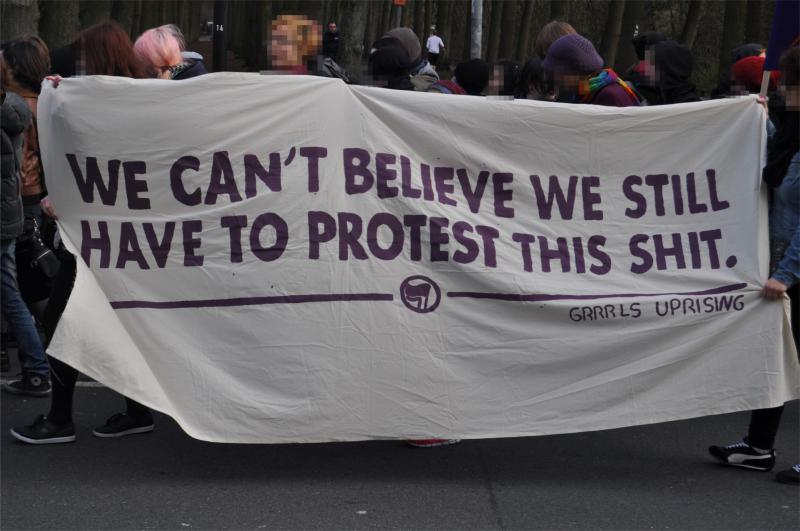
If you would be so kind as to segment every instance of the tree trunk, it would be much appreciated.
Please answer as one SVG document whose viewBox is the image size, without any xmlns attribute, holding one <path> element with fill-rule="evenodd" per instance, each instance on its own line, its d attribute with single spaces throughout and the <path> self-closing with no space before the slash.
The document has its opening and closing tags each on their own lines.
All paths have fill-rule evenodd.
<svg viewBox="0 0 800 531">
<path fill-rule="evenodd" d="M 437 27 L 437 33 L 443 41 L 445 46 L 445 54 L 451 57 L 455 57 L 451 49 L 453 42 L 453 8 L 454 2 L 446 0 L 438 0 L 437 5 L 435 24 Z"/>
<path fill-rule="evenodd" d="M 686 20 L 683 29 L 680 40 L 680 42 L 690 47 L 693 47 L 704 9 L 704 0 L 691 0 L 690 2 Z"/>
<path fill-rule="evenodd" d="M 413 23 L 413 12 L 414 4 L 419 0 L 407 0 L 406 5 L 402 6 L 401 10 L 402 12 L 402 20 L 400 25 L 403 27 L 410 27 Z"/>
<path fill-rule="evenodd" d="M 505 3 L 501 0 L 494 0 L 492 3 L 490 34 L 489 42 L 487 46 L 486 59 L 488 62 L 493 63 L 497 61 L 502 33 L 503 14 Z M 508 6 L 509 10 L 512 7 Z"/>
<path fill-rule="evenodd" d="M 133 24 L 134 20 L 135 2 L 131 0 L 115 0 L 112 5 L 110 17 L 120 23 L 134 40 L 137 34 L 134 31 Z"/>
<path fill-rule="evenodd" d="M 365 49 L 369 50 L 372 45 L 382 33 L 380 33 L 381 20 L 382 14 L 384 10 L 384 6 L 382 2 L 369 2 L 368 5 L 367 25 L 365 29 L 364 44 Z"/>
<path fill-rule="evenodd" d="M 722 40 L 720 45 L 719 64 L 719 69 L 718 71 L 720 78 L 726 76 L 731 64 L 731 51 L 736 47 L 743 44 L 744 32 L 744 18 L 746 14 L 747 5 L 744 1 L 738 0 L 729 1 L 725 5 L 725 10 Z"/>
<path fill-rule="evenodd" d="M 379 37 L 391 29 L 391 23 L 392 19 L 393 7 L 391 0 L 385 0 L 382 8 L 380 22 L 380 26 L 376 35 Z"/>
<path fill-rule="evenodd" d="M 18 0 L 15 2 L 4 1 L 0 2 L 0 35 L 4 41 L 13 39 L 20 36 L 28 34 L 37 34 L 37 29 L 40 23 L 40 10 L 36 0 Z"/>
<path fill-rule="evenodd" d="M 108 0 L 84 0 L 79 3 L 79 17 L 81 28 L 85 28 L 109 19 L 111 14 L 112 2 Z"/>
<path fill-rule="evenodd" d="M 460 0 L 453 3 L 453 8 L 451 12 L 453 19 L 451 42 L 445 41 L 444 55 L 451 61 L 459 61 L 463 60 L 469 56 L 470 38 L 470 22 L 471 4 L 470 0 Z"/>
<path fill-rule="evenodd" d="M 414 16 L 413 29 L 422 43 L 424 43 L 427 36 L 428 28 L 425 27 L 425 8 L 426 0 L 416 0 L 414 3 Z"/>
<path fill-rule="evenodd" d="M 566 21 L 569 15 L 569 5 L 567 0 L 552 0 L 551 3 L 550 20 Z"/>
<path fill-rule="evenodd" d="M 533 22 L 535 7 L 535 3 L 530 0 L 524 2 L 525 8 L 522 16 L 522 20 L 517 48 L 516 56 L 523 62 L 532 56 L 532 45 L 531 43 L 533 39 L 532 33 L 533 29 Z"/>
<path fill-rule="evenodd" d="M 342 32 L 338 57 L 339 63 L 348 73 L 355 82 L 360 82 L 362 60 L 364 49 L 363 44 L 365 28 L 367 20 L 367 0 L 348 0 L 343 3 L 343 8 L 341 20 Z"/>
<path fill-rule="evenodd" d="M 608 10 L 608 14 L 599 52 L 608 67 L 615 64 L 617 48 L 619 44 L 625 6 L 625 0 L 612 0 Z"/>
<path fill-rule="evenodd" d="M 262 44 L 264 40 L 264 34 L 266 30 L 264 22 L 264 14 L 266 6 L 265 2 L 247 2 L 243 7 L 246 15 L 245 22 L 246 26 L 243 28 L 245 33 L 245 41 L 243 57 L 249 71 L 259 71 L 263 65 L 263 58 L 266 52 L 262 50 Z"/>
<path fill-rule="evenodd" d="M 518 1 L 514 0 L 506 0 L 504 3 L 500 40 L 498 55 L 499 59 L 514 59 L 519 37 L 518 23 L 520 15 L 519 10 L 520 6 Z"/>
<path fill-rule="evenodd" d="M 481 58 L 485 58 L 487 55 L 491 34 L 492 22 L 492 18 L 495 8 L 494 0 L 483 0 L 482 40 L 481 45 L 482 54 Z"/>
<path fill-rule="evenodd" d="M 645 3 L 635 0 L 626 2 L 622 23 L 621 34 L 617 49 L 616 60 L 613 67 L 617 72 L 621 74 L 638 61 L 632 40 L 636 33 L 644 31 L 645 25 Z"/>
<path fill-rule="evenodd" d="M 483 0 L 472 0 L 472 6 L 470 32 L 470 51 L 469 58 L 480 58 L 482 55 L 482 38 L 483 16 Z"/>
<path fill-rule="evenodd" d="M 764 4 L 763 0 L 748 0 L 747 7 L 745 34 L 745 42 L 750 43 L 760 43 L 762 38 L 763 16 L 763 8 Z"/>
<path fill-rule="evenodd" d="M 39 21 L 39 34 L 45 41 L 50 49 L 54 49 L 70 43 L 75 39 L 76 35 L 80 28 L 79 15 L 79 5 L 75 2 L 41 2 L 41 17 Z"/>
<path fill-rule="evenodd" d="M 424 28 L 423 34 L 426 35 L 427 33 L 434 24 L 433 11 L 434 4 L 434 0 L 425 0 L 425 11 Z"/>
</svg>

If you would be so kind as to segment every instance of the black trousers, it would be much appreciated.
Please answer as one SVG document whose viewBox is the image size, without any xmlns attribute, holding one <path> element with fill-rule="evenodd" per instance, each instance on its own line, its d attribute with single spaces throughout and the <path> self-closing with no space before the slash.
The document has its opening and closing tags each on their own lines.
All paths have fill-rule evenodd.
<svg viewBox="0 0 800 531">
<path fill-rule="evenodd" d="M 72 412 L 74 391 L 79 373 L 76 369 L 55 358 L 48 356 L 51 371 L 52 387 L 51 407 L 48 416 L 52 421 L 60 424 L 72 421 Z M 55 279 L 52 292 L 42 318 L 42 323 L 46 337 L 46 349 L 52 338 L 59 320 L 65 308 L 74 284 L 76 269 L 75 257 L 64 251 L 61 257 L 61 266 Z M 150 415 L 149 409 L 136 401 L 126 398 L 128 415 L 138 418 L 142 418 Z"/>
<path fill-rule="evenodd" d="M 784 408 L 784 406 L 777 407 L 752 411 L 750 424 L 748 432 L 748 441 L 750 445 L 760 449 L 769 449 L 773 448 L 776 436 Z M 800 284 L 796 284 L 789 290 L 789 294 L 791 301 L 791 315 L 792 331 L 795 344 L 800 351 L 800 346 L 798 346 L 798 328 L 800 325 L 799 313 L 800 315 Z"/>
</svg>

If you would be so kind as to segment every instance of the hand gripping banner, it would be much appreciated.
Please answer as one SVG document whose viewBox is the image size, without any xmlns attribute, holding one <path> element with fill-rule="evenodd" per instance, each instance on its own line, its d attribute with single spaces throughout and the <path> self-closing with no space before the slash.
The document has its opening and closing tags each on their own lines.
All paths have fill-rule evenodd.
<svg viewBox="0 0 800 531">
<path fill-rule="evenodd" d="M 39 101 L 39 126 L 48 185 L 66 247 L 79 258 L 76 285 L 49 352 L 110 387 L 176 419 L 191 436 L 209 441 L 280 443 L 391 438 L 524 436 L 614 428 L 778 405 L 800 395 L 800 373 L 784 304 L 760 298 L 759 291 L 768 274 L 767 203 L 759 181 L 765 147 L 765 115 L 753 98 L 642 108 L 611 108 L 391 91 L 302 76 L 264 76 L 228 73 L 177 82 L 100 77 L 64 79 L 57 89 L 46 86 Z"/>
</svg>

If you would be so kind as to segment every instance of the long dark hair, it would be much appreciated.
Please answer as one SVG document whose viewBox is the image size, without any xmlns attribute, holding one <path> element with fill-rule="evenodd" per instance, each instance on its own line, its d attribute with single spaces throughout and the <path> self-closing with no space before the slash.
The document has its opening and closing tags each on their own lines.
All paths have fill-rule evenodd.
<svg viewBox="0 0 800 531">
<path fill-rule="evenodd" d="M 85 75 L 99 75 L 118 76 L 136 78 L 147 78 L 154 77 L 154 73 L 138 56 L 135 52 L 131 40 L 121 25 L 114 21 L 104 21 L 81 31 L 76 41 Z"/>
</svg>

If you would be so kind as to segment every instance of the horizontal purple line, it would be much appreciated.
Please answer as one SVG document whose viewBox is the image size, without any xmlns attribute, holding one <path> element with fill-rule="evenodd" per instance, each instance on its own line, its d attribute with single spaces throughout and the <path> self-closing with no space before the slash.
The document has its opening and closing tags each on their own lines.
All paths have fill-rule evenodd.
<svg viewBox="0 0 800 531">
<path fill-rule="evenodd" d="M 721 294 L 739 290 L 747 286 L 747 283 L 738 283 L 696 292 L 648 293 L 607 294 L 603 295 L 570 295 L 536 294 L 493 293 L 481 292 L 447 292 L 448 297 L 457 298 L 465 298 L 488 299 L 521 302 L 536 302 L 562 300 L 591 300 L 613 298 L 628 298 L 643 297 L 666 296 L 695 296 Z"/>
<path fill-rule="evenodd" d="M 395 298 L 392 294 L 374 293 L 359 293 L 357 294 L 317 294 L 247 297 L 224 299 L 212 299 L 169 301 L 142 301 L 136 300 L 111 302 L 112 309 L 133 309 L 137 308 L 160 309 L 203 308 L 228 307 L 276 304 L 292 304 L 322 302 L 357 301 L 391 301 Z"/>
</svg>

